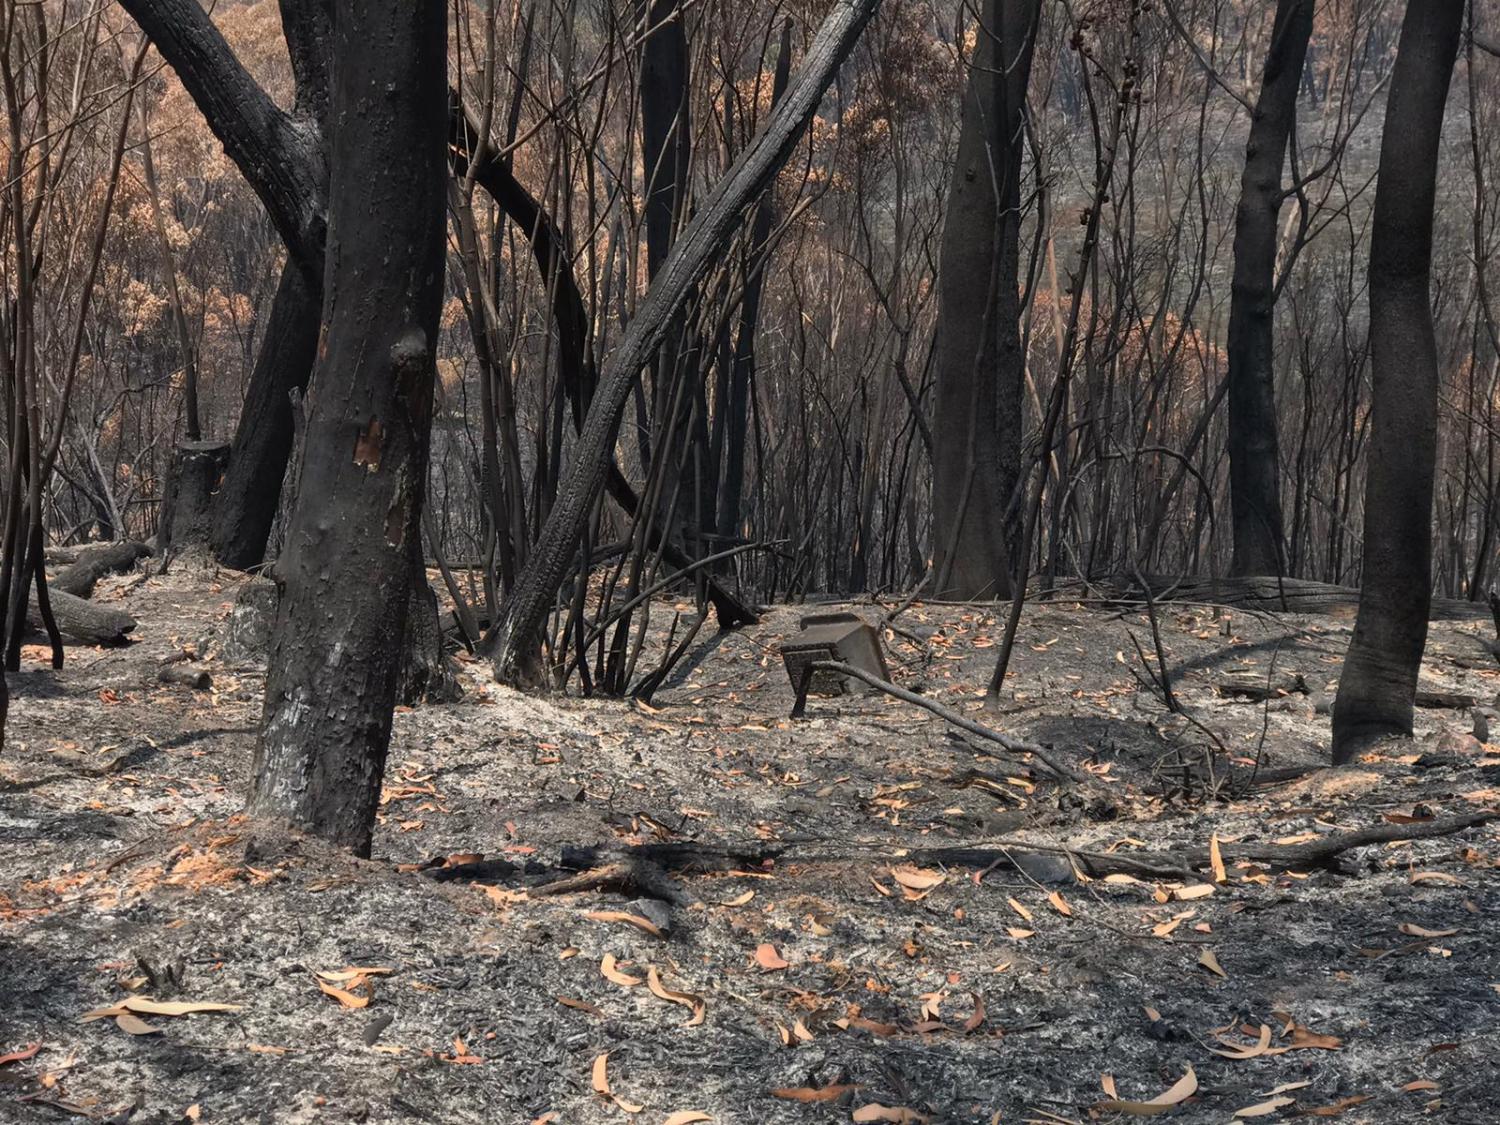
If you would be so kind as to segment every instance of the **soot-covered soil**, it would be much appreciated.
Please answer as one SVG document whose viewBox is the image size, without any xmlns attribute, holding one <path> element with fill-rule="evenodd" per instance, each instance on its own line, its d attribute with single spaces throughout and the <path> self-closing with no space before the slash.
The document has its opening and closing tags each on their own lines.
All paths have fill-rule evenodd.
<svg viewBox="0 0 1500 1125">
<path fill-rule="evenodd" d="M 1393 744 L 1351 767 L 1248 788 L 1245 777 L 1319 762 L 1326 753 L 1326 703 L 1349 633 L 1347 618 L 1257 616 L 1172 603 L 1160 612 L 1174 688 L 1190 717 L 1168 713 L 1129 636 L 1153 651 L 1144 614 L 1109 606 L 1050 603 L 1028 607 L 1002 715 L 976 711 L 1001 629 L 993 610 L 914 604 L 883 631 L 895 679 L 1053 750 L 1115 798 L 1115 815 L 911 705 L 873 694 L 815 699 L 796 723 L 776 647 L 805 610 L 778 606 L 752 629 L 704 639 L 650 704 L 522 696 L 494 684 L 481 662 L 462 663 L 463 701 L 399 712 L 373 860 L 359 861 L 262 831 L 238 818 L 260 708 L 261 669 L 225 658 L 220 641 L 239 575 L 192 573 L 107 580 L 95 597 L 122 602 L 142 623 L 128 649 L 73 649 L 61 674 L 30 648 L 18 675 L 0 780 L 0 1120 L 595 1123 L 1076 1122 L 1127 1118 L 1106 1099 L 1149 1100 L 1177 1087 L 1166 1120 L 1225 1123 L 1250 1107 L 1270 1122 L 1311 1113 L 1351 1122 L 1500 1121 L 1494 1059 L 1500 1046 L 1500 844 L 1492 824 L 1437 838 L 1368 846 L 1306 870 L 1232 861 L 1236 843 L 1315 840 L 1347 828 L 1399 828 L 1494 807 L 1500 799 L 1500 750 L 1470 738 L 1468 710 L 1423 708 L 1416 743 Z M 1211 864 L 1187 879 L 1079 878 L 1066 855 L 1020 861 L 998 839 L 1118 854 L 1221 846 L 1231 857 L 1219 883 Z M 1433 625 L 1423 687 L 1492 702 L 1500 672 L 1477 623 Z M 619 882 L 544 897 L 526 891 L 568 874 L 579 846 L 602 847 L 601 864 L 656 851 Z M 207 663 L 212 690 L 158 683 L 161 664 L 190 647 Z M 1308 687 L 1263 704 L 1215 690 L 1220 683 L 1282 682 L 1297 673 Z M 116 1007 L 145 998 L 235 1008 L 175 1016 Z M 987 847 L 986 862 L 939 863 L 920 849 Z M 878 622 L 886 606 L 850 607 Z"/>
</svg>

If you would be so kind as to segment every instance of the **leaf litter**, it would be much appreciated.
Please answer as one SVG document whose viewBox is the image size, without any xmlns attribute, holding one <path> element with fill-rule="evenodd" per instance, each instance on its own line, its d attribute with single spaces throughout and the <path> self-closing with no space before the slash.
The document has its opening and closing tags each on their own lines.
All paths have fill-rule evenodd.
<svg viewBox="0 0 1500 1125">
<path fill-rule="evenodd" d="M 693 678 L 725 685 L 700 708 L 682 690 L 662 690 L 646 713 L 511 696 L 478 681 L 467 702 L 400 713 L 374 867 L 293 848 L 245 858 L 249 833 L 233 821 L 259 704 L 257 683 L 220 699 L 213 721 L 251 732 L 208 736 L 189 750 L 164 750 L 125 777 L 48 780 L 45 753 L 23 746 L 0 764 L 55 804 L 98 802 L 121 838 L 97 858 L 82 838 L 44 863 L 20 844 L 20 880 L 0 885 L 0 926 L 28 962 L 28 984 L 11 983 L 7 1011 L 24 1037 L 50 1046 L 5 1068 L 103 1104 L 125 1087 L 165 1113 L 200 1103 L 205 1121 L 260 1113 L 271 1089 L 308 1089 L 374 1122 L 402 1118 L 369 1065 L 395 1069 L 406 1096 L 452 1122 L 485 1121 L 491 1106 L 516 1107 L 516 1120 L 585 1120 L 626 1110 L 593 1089 L 592 1060 L 602 1054 L 609 1091 L 657 1123 L 676 1113 L 789 1125 L 821 1106 L 844 1121 L 863 1111 L 947 1120 L 1085 1119 L 1096 1100 L 1076 1075 L 1110 1065 L 1148 1105 L 1193 1061 L 1205 1086 L 1164 1113 L 1218 1120 L 1294 1094 L 1278 1111 L 1350 1117 L 1372 1098 L 1494 1107 L 1478 1074 L 1474 996 L 1500 980 L 1495 954 L 1463 932 L 1495 906 L 1494 832 L 1362 850 L 1347 871 L 1239 860 L 1257 838 L 1317 842 L 1330 830 L 1391 822 L 1334 792 L 1299 783 L 1214 805 L 1167 806 L 1152 785 L 1154 724 L 1170 738 L 1173 719 L 1089 651 L 1119 623 L 1075 608 L 1028 607 L 1022 630 L 1055 644 L 1021 653 L 1006 730 L 1110 766 L 1124 816 L 1111 824 L 1069 810 L 1051 783 L 1007 766 L 1026 805 L 950 783 L 977 763 L 940 725 L 871 696 L 813 702 L 806 725 L 785 722 L 788 689 L 753 646 L 707 651 Z M 647 919 L 630 891 L 528 899 L 526 877 L 471 887 L 425 880 L 416 865 L 514 852 L 554 871 L 561 846 L 733 846 L 745 844 L 725 872 L 667 871 L 686 892 L 667 939 L 615 914 Z M 163 747 L 184 731 L 185 716 L 138 698 L 163 643 L 146 636 L 131 652 L 63 673 L 64 690 L 90 686 L 67 720 L 118 746 L 138 727 Z M 186 955 L 194 966 L 185 993 L 152 992 L 169 1004 L 205 994 L 242 1008 L 177 1017 L 125 1010 L 78 1025 L 30 1014 L 41 986 L 105 1013 L 133 955 L 118 935 L 121 909 L 146 911 L 139 942 L 153 959 Z M 243 1081 L 178 1097 L 142 1039 L 121 1032 L 122 1014 L 243 1062 Z M 1039 887 L 1003 862 L 929 859 L 921 851 L 1019 836 L 1072 849 L 1061 882 Z M 1392 758 L 1368 764 L 1407 807 L 1462 812 L 1445 789 L 1482 790 L 1476 764 L 1458 783 Z M 1270 765 L 1318 761 L 1325 731 L 1289 712 L 1271 711 Z M 1205 857 L 1192 872 L 1094 872 L 1084 856 L 1173 850 Z M 917 605 L 918 627 L 951 631 L 958 656 L 984 627 L 974 610 Z M 164 579 L 133 594 L 156 614 L 204 605 L 188 579 Z M 1285 643 L 1279 665 L 1320 672 L 1321 619 L 1297 618 L 1310 636 Z M 944 664 L 935 689 L 983 689 L 984 650 Z M 1258 735 L 1261 708 L 1203 711 L 1220 736 Z M 1230 655 L 1164 613 L 1178 659 Z M 838 859 L 824 862 L 774 850 L 812 831 Z M 795 623 L 795 611 L 775 609 L 749 634 L 769 645 Z M 1238 1008 L 1239 991 L 1272 995 L 1298 1018 Z M 1233 980 L 1193 967 L 1207 931 Z M 395 1015 L 378 1046 L 404 1055 L 357 1047 L 374 1013 Z M 55 720 L 20 692 L 17 713 L 46 736 Z M 0 827 L 35 811 L 0 788 Z M 154 801 L 171 810 L 157 841 L 139 834 Z M 321 984 L 375 1000 L 346 1013 Z M 1181 697 L 1202 708 L 1211 689 L 1188 674 Z M 976 832 L 994 808 L 1018 822 Z M 916 654 L 893 641 L 898 679 Z M 707 818 L 673 817 L 685 794 Z M 1457 687 L 1479 695 L 1478 673 L 1458 672 Z M 1231 1024 L 1198 1045 L 1189 1029 Z M 1280 634 L 1237 617 L 1251 639 Z M 61 1066 L 84 1046 L 95 1067 Z M 864 803 L 883 788 L 901 807 Z M 107 687 L 119 702 L 101 709 L 94 693 Z M 446 1066 L 411 1069 L 428 1051 Z M 1109 1059 L 1090 1037 L 1109 1029 Z M 348 1034 L 356 1052 L 327 1049 Z M 1398 1075 L 1375 1089 L 1368 1074 Z"/>
</svg>

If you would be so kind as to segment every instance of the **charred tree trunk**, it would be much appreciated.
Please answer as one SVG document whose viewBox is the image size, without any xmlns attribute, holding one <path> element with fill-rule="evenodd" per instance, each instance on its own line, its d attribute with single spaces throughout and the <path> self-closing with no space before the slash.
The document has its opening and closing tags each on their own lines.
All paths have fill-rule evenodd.
<svg viewBox="0 0 1500 1125">
<path fill-rule="evenodd" d="M 670 324 L 703 274 L 739 223 L 744 208 L 763 192 L 791 151 L 837 71 L 879 5 L 879 0 L 836 0 L 784 98 L 753 142 L 743 151 L 683 231 L 604 370 L 558 495 L 526 568 L 485 643 L 500 677 L 510 681 L 539 679 L 540 634 L 579 545 L 591 511 L 606 478 L 620 416 L 640 372 L 656 352 Z"/>
<path fill-rule="evenodd" d="M 443 0 L 338 0 L 334 17 L 330 213 L 322 348 L 308 398 L 307 436 L 298 498 L 283 554 L 274 569 L 279 601 L 268 670 L 263 727 L 255 755 L 250 811 L 368 853 L 389 740 L 426 483 L 437 332 L 445 253 L 446 22 Z"/>
<path fill-rule="evenodd" d="M 1024 356 L 1021 345 L 1018 280 L 1020 184 L 1025 100 L 1040 10 L 1040 0 L 985 0 L 964 100 L 958 156 L 949 193 L 939 261 L 939 335 L 933 429 L 949 438 L 934 445 L 932 473 L 933 596 L 953 599 L 1004 598 L 1010 595 L 1007 513 L 1020 476 Z"/>
<path fill-rule="evenodd" d="M 1285 571 L 1279 473 L 1279 443 L 1275 408 L 1273 315 L 1278 218 L 1283 200 L 1282 173 L 1286 150 L 1295 121 L 1296 102 L 1313 23 L 1313 0 L 1279 0 L 1259 94 L 1249 134 L 1236 219 L 1231 309 L 1228 336 L 1229 416 L 1228 442 L 1233 542 L 1232 573 L 1237 576 L 1279 575 Z"/>
<path fill-rule="evenodd" d="M 1431 600 L 1431 520 L 1436 452 L 1438 365 L 1429 290 L 1437 171 L 1446 98 L 1460 39 L 1464 0 L 1409 0 L 1391 81 L 1383 134 L 1371 240 L 1369 273 L 1372 392 L 1365 509 L 1363 581 L 1355 629 L 1342 671 L 1333 716 L 1333 761 L 1341 765 L 1381 736 L 1411 734 L 1414 701 Z"/>
<path fill-rule="evenodd" d="M 206 546 L 212 529 L 215 498 L 221 484 L 230 451 L 228 444 L 212 441 L 189 441 L 179 444 L 173 453 L 165 489 L 157 538 L 158 554 L 165 564 L 168 555 L 177 555 L 194 546 Z"/>
<path fill-rule="evenodd" d="M 212 544 L 215 557 L 226 566 L 245 571 L 263 562 L 268 539 L 277 514 L 293 438 L 292 390 L 304 391 L 314 363 L 321 320 L 320 286 L 311 286 L 302 268 L 290 260 L 284 265 L 263 341 L 255 361 L 215 511 Z"/>
<path fill-rule="evenodd" d="M 776 216 L 773 190 L 768 190 L 757 206 L 752 224 L 749 252 L 749 269 L 742 301 L 725 406 L 725 464 L 718 505 L 718 528 L 721 546 L 725 545 L 740 532 L 750 398 L 753 386 L 756 362 L 755 347 L 761 300 L 769 254 L 768 247 Z M 772 89 L 772 107 L 776 105 L 784 94 L 790 73 L 791 38 L 792 24 L 789 18 L 783 25 Z"/>
</svg>

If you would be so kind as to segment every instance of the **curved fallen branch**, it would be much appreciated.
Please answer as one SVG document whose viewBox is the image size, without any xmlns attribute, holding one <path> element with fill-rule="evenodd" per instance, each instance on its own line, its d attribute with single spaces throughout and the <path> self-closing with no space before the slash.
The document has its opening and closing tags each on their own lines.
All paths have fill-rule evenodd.
<svg viewBox="0 0 1500 1125">
<path fill-rule="evenodd" d="M 986 726 L 939 702 L 884 680 L 862 669 L 838 661 L 820 661 L 809 664 L 804 671 L 791 717 L 795 719 L 804 717 L 807 695 L 814 673 L 824 671 L 854 678 L 893 697 L 925 709 L 966 732 L 999 745 L 1011 753 L 1029 755 L 1056 777 L 1080 784 L 1089 784 L 1093 779 L 1057 760 L 1048 749 L 1035 743 L 1011 737 Z"/>
</svg>

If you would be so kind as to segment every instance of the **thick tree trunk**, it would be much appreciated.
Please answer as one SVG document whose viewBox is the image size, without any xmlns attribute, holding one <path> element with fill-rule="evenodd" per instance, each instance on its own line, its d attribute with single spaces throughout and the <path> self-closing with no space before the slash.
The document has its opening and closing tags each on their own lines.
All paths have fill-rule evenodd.
<svg viewBox="0 0 1500 1125">
<path fill-rule="evenodd" d="M 339 0 L 334 9 L 331 178 L 323 341 L 308 399 L 307 437 L 296 509 L 274 575 L 280 594 L 267 680 L 263 729 L 255 756 L 250 811 L 368 853 L 390 734 L 426 483 L 438 318 L 443 285 L 447 99 L 445 6 L 441 0 Z"/>
<path fill-rule="evenodd" d="M 1020 476 L 1024 369 L 1019 320 L 1019 193 L 1025 100 L 1040 10 L 1040 0 L 985 0 L 964 100 L 958 156 L 948 198 L 938 276 L 940 312 L 933 431 L 948 436 L 934 445 L 932 475 L 933 596 L 953 599 L 1006 598 L 1010 592 L 1007 513 Z"/>
<path fill-rule="evenodd" d="M 277 512 L 293 440 L 292 390 L 304 391 L 314 363 L 321 320 L 321 299 L 317 288 L 310 285 L 303 270 L 290 259 L 284 266 L 265 333 L 248 386 L 214 516 L 212 543 L 215 557 L 226 566 L 245 571 L 263 562 L 267 543 Z"/>
<path fill-rule="evenodd" d="M 1313 0 L 1279 0 L 1259 94 L 1249 134 L 1236 219 L 1231 309 L 1228 336 L 1229 412 L 1228 442 L 1233 540 L 1232 574 L 1239 576 L 1278 575 L 1285 571 L 1279 473 L 1279 448 L 1274 389 L 1274 283 L 1279 215 L 1283 199 L 1282 172 L 1288 141 L 1295 122 L 1296 102 L 1313 23 Z"/>
<path fill-rule="evenodd" d="M 640 371 L 655 353 L 675 314 L 739 223 L 744 208 L 764 191 L 791 151 L 840 66 L 878 6 L 880 0 L 836 0 L 785 96 L 757 138 L 743 151 L 683 231 L 605 368 L 555 503 L 526 568 L 485 643 L 502 679 L 539 679 L 539 637 L 558 590 L 575 555 L 592 508 L 607 475 L 619 419 Z"/>
<path fill-rule="evenodd" d="M 1445 104 L 1460 37 L 1464 0 L 1409 0 L 1391 81 L 1383 134 L 1371 240 L 1369 276 L 1372 365 L 1372 392 L 1365 506 L 1363 583 L 1355 628 L 1341 676 L 1333 717 L 1333 761 L 1341 765 L 1381 736 L 1411 734 L 1413 706 L 1431 599 L 1431 522 L 1436 448 L 1438 367 L 1429 292 L 1436 180 Z"/>
</svg>

